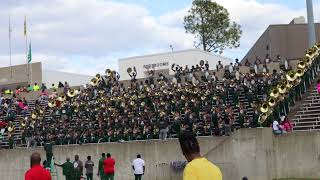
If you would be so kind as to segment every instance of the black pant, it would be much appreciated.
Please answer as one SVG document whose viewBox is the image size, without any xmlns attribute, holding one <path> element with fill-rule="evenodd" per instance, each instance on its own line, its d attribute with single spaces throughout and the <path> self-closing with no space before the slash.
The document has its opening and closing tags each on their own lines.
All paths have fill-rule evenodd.
<svg viewBox="0 0 320 180">
<path fill-rule="evenodd" d="M 141 180 L 142 178 L 142 174 L 135 174 L 135 180 Z"/>
<path fill-rule="evenodd" d="M 87 180 L 93 180 L 93 174 L 92 173 L 90 174 L 86 174 L 87 178 Z"/>
</svg>

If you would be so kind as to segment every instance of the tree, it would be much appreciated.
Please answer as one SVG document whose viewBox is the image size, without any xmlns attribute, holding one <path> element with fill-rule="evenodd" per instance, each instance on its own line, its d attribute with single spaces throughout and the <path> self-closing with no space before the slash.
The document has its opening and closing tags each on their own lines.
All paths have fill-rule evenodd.
<svg viewBox="0 0 320 180">
<path fill-rule="evenodd" d="M 240 25 L 234 22 L 231 22 L 230 20 L 228 11 L 222 6 L 210 0 L 194 0 L 191 8 L 188 13 L 184 18 L 184 25 L 186 32 L 195 35 L 196 40 L 195 47 L 201 47 L 205 51 L 219 53 L 221 54 L 226 48 L 236 48 L 240 46 L 240 37 L 242 33 Z"/>
</svg>

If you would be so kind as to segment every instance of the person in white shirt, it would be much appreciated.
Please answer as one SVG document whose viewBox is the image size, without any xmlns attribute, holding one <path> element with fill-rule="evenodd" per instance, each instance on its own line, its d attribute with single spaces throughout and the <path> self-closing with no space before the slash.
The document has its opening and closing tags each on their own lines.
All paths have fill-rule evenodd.
<svg viewBox="0 0 320 180">
<path fill-rule="evenodd" d="M 279 124 L 277 120 L 274 120 L 272 124 L 273 133 L 276 135 L 282 134 L 282 132 Z"/>
<path fill-rule="evenodd" d="M 134 159 L 132 163 L 132 167 L 134 171 L 135 180 L 141 180 L 143 175 L 144 175 L 145 171 L 145 163 L 143 159 L 142 159 L 140 154 L 138 154 L 136 159 Z"/>
</svg>

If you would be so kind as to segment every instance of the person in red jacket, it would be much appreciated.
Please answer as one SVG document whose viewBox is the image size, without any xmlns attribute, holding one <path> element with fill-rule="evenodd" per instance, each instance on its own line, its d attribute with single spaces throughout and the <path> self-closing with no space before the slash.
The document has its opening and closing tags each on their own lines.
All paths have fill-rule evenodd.
<svg viewBox="0 0 320 180">
<path fill-rule="evenodd" d="M 31 169 L 28 170 L 25 174 L 25 180 L 51 180 L 51 176 L 49 171 L 45 169 L 40 165 L 41 159 L 40 154 L 38 152 L 34 152 L 31 156 L 30 161 L 31 159 Z"/>
<path fill-rule="evenodd" d="M 104 169 L 105 179 L 108 180 L 114 180 L 115 166 L 115 160 L 112 158 L 110 153 L 107 153 L 107 157 L 104 161 Z"/>
</svg>

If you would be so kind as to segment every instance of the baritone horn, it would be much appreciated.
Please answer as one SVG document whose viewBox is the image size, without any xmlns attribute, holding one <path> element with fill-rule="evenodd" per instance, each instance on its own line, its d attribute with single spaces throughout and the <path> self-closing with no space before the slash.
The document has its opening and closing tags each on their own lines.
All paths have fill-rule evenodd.
<svg viewBox="0 0 320 180">
<path fill-rule="evenodd" d="M 303 76 L 304 74 L 304 69 L 298 68 L 296 72 L 296 77 L 298 78 Z"/>
<path fill-rule="evenodd" d="M 285 94 L 287 89 L 287 88 L 285 83 L 280 83 L 282 84 L 278 84 L 277 87 L 280 94 Z"/>
</svg>

